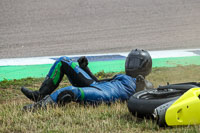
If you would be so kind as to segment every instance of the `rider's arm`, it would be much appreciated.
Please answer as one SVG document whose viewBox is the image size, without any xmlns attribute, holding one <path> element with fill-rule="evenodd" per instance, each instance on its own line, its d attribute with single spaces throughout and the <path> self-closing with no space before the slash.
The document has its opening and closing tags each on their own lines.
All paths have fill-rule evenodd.
<svg viewBox="0 0 200 133">
<path fill-rule="evenodd" d="M 94 76 L 90 70 L 87 65 L 88 65 L 88 61 L 86 57 L 85 56 L 81 56 L 83 57 L 80 57 L 77 61 L 79 65 L 91 78 L 97 82 L 98 82 L 98 79 Z"/>
<path fill-rule="evenodd" d="M 88 66 L 86 65 L 88 65 L 88 61 L 86 57 L 84 56 L 81 57 L 77 60 L 79 64 L 79 65 L 91 78 L 97 82 L 108 81 L 112 80 L 112 78 L 110 79 L 106 79 L 98 80 L 93 74 L 90 70 Z"/>
</svg>

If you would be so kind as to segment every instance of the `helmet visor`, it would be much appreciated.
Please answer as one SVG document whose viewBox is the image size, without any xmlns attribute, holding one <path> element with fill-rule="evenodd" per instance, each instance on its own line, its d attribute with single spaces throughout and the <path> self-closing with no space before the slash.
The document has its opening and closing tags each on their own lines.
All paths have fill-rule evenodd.
<svg viewBox="0 0 200 133">
<path fill-rule="evenodd" d="M 133 69 L 137 69 L 141 67 L 141 59 L 138 57 L 134 57 L 133 59 L 132 57 L 130 61 L 129 59 L 128 68 Z"/>
</svg>

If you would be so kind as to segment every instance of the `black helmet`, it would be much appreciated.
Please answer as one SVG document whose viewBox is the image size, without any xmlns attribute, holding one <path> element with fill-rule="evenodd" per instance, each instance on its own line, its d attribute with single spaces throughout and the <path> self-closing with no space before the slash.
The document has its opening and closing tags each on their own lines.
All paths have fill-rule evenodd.
<svg viewBox="0 0 200 133">
<path fill-rule="evenodd" d="M 150 55 L 147 51 L 138 49 L 134 49 L 136 50 L 132 50 L 129 54 L 127 58 L 126 57 L 125 68 L 126 74 L 130 76 L 135 78 L 136 77 L 139 75 L 141 75 L 145 77 L 146 76 L 151 72 L 152 68 L 152 59 Z"/>
</svg>

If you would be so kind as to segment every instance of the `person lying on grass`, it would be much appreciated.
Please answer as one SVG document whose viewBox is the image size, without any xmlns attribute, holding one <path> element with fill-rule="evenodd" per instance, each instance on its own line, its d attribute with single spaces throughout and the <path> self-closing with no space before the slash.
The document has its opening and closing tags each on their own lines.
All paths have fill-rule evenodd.
<svg viewBox="0 0 200 133">
<path fill-rule="evenodd" d="M 152 60 L 150 55 L 147 51 L 143 50 L 136 49 L 131 51 L 126 59 L 125 70 L 126 74 L 118 74 L 113 77 L 109 79 L 98 80 L 91 72 L 88 66 L 88 61 L 85 56 L 79 57 L 78 62 L 79 66 L 68 57 L 64 56 L 55 61 L 48 74 L 38 91 L 33 91 L 23 87 L 21 89 L 22 92 L 26 97 L 35 102 L 35 103 L 24 106 L 22 110 L 27 110 L 31 111 L 40 108 L 46 108 L 48 104 L 54 104 L 63 105 L 73 101 L 75 102 L 95 105 L 99 104 L 103 102 L 109 104 L 114 102 L 118 100 L 120 101 L 124 101 L 128 100 L 130 96 L 134 94 L 137 91 L 139 91 L 145 88 L 153 88 L 152 84 L 143 77 L 147 76 L 151 72 L 152 68 Z M 65 73 L 66 77 L 67 76 L 72 86 L 68 86 L 57 90 L 53 92 L 59 85 Z"/>
</svg>

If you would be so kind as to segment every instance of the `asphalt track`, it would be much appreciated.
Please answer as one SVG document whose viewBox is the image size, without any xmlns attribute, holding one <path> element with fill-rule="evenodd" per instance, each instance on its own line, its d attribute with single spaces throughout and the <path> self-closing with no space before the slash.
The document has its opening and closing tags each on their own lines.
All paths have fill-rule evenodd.
<svg viewBox="0 0 200 133">
<path fill-rule="evenodd" d="M 68 55 L 79 54 L 90 54 L 120 52 L 127 52 L 134 48 L 141 48 L 149 50 L 183 49 L 188 48 L 200 48 L 200 0 L 0 0 L 0 59 L 7 58 L 12 58 L 44 56 Z"/>
</svg>

